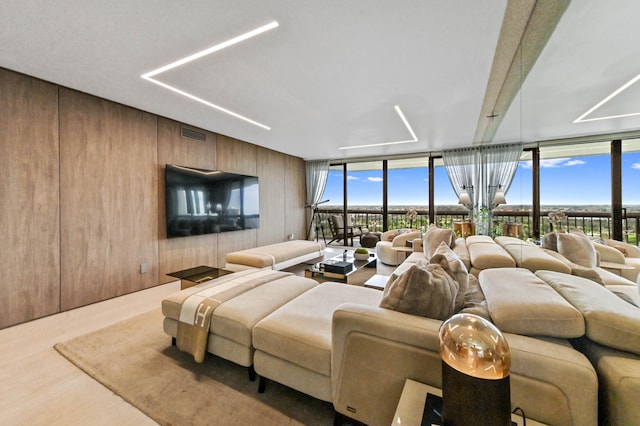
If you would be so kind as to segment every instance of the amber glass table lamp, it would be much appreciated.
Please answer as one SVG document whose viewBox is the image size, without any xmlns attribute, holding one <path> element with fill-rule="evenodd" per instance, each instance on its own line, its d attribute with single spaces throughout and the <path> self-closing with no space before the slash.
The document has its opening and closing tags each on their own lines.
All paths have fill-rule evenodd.
<svg viewBox="0 0 640 426">
<path fill-rule="evenodd" d="M 456 314 L 443 323 L 439 331 L 440 345 L 440 353 L 442 360 L 442 418 L 444 426 L 475 425 L 495 425 L 506 426 L 511 425 L 510 388 L 509 374 L 511 361 L 509 347 L 502 333 L 490 322 L 479 316 L 470 314 Z"/>
</svg>

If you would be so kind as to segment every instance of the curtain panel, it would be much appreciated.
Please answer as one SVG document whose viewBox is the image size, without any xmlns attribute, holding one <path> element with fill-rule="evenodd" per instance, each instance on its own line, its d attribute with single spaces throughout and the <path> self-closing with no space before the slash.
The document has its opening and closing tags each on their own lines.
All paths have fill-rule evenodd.
<svg viewBox="0 0 640 426">
<path fill-rule="evenodd" d="M 330 162 L 325 160 L 320 160 L 318 161 L 309 161 L 305 162 L 306 185 L 306 206 L 311 208 L 308 214 L 309 231 L 307 233 L 307 238 L 312 240 L 311 230 L 316 229 L 319 224 L 314 224 L 315 219 L 314 215 L 315 209 L 323 194 L 326 186 L 330 164 Z"/>
<path fill-rule="evenodd" d="M 483 162 L 485 170 L 485 177 L 486 185 L 482 186 L 486 193 L 483 198 L 483 205 L 490 210 L 494 209 L 493 201 L 498 189 L 502 189 L 505 194 L 508 192 L 516 172 L 523 149 L 523 144 L 505 144 L 488 146 L 482 148 L 483 156 Z"/>
<path fill-rule="evenodd" d="M 471 211 L 477 209 L 479 201 L 481 178 L 481 162 L 480 149 L 475 147 L 473 148 L 465 148 L 443 151 L 443 161 L 452 187 L 458 199 L 463 190 L 467 191 L 472 204 L 465 204 L 465 207 Z"/>
</svg>

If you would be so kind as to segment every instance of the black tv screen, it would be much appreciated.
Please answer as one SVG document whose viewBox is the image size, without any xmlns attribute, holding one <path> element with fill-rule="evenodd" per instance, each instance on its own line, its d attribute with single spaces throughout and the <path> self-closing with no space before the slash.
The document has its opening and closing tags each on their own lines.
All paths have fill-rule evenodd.
<svg viewBox="0 0 640 426">
<path fill-rule="evenodd" d="M 257 177 L 174 165 L 166 165 L 166 215 L 167 237 L 171 238 L 259 228 L 259 183 Z"/>
</svg>

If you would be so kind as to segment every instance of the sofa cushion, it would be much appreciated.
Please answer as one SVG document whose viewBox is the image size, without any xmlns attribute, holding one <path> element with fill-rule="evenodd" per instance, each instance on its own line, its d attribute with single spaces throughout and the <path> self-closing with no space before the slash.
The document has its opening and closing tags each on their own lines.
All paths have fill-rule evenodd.
<svg viewBox="0 0 640 426">
<path fill-rule="evenodd" d="M 518 268 L 484 269 L 479 275 L 478 279 L 486 299 L 489 312 L 494 323 L 501 331 L 532 336 L 544 336 L 570 338 L 584 336 L 585 328 L 584 320 L 582 314 L 545 282 L 526 269 Z"/>
<path fill-rule="evenodd" d="M 571 267 L 561 260 L 549 254 L 545 251 L 534 244 L 517 238 L 502 236 L 495 238 L 495 241 L 507 251 L 515 261 L 517 266 L 534 272 L 540 269 L 567 273 L 571 273 Z"/>
<path fill-rule="evenodd" d="M 439 264 L 430 264 L 420 261 L 401 274 L 393 281 L 387 285 L 380 307 L 409 314 L 444 320 L 451 316 L 455 311 L 455 303 L 459 285 L 451 275 Z"/>
<path fill-rule="evenodd" d="M 470 271 L 471 267 L 470 255 L 466 243 L 466 239 L 462 237 L 456 239 L 453 245 L 452 249 L 464 264 L 468 271 Z"/>
<path fill-rule="evenodd" d="M 331 376 L 331 346 L 332 314 L 342 303 L 355 302 L 374 307 L 380 303 L 381 291 L 358 286 L 327 282 L 316 286 L 292 300 L 270 314 L 255 325 L 252 336 L 253 344 L 256 349 L 325 376 Z"/>
<path fill-rule="evenodd" d="M 596 266 L 596 252 L 592 243 L 586 235 L 580 231 L 573 231 L 569 233 L 558 233 L 558 252 L 572 262 L 588 268 L 594 268 Z"/>
<path fill-rule="evenodd" d="M 514 259 L 500 246 L 489 236 L 469 236 L 466 240 L 472 266 L 477 269 L 501 268 L 503 267 L 512 268 L 516 266 Z"/>
<path fill-rule="evenodd" d="M 424 253 L 427 258 L 431 258 L 439 246 L 441 242 L 444 242 L 447 246 L 452 247 L 456 240 L 456 235 L 452 229 L 439 228 L 435 225 L 431 223 L 425 235 L 423 247 Z"/>
<path fill-rule="evenodd" d="M 441 242 L 431 258 L 430 257 L 429 263 L 434 264 L 438 264 L 444 268 L 458 283 L 458 290 L 455 302 L 455 312 L 461 309 L 464 302 L 465 296 L 469 281 L 469 275 L 465 265 L 457 255 L 445 242 Z"/>
<path fill-rule="evenodd" d="M 577 276 L 592 280 L 599 284 L 603 285 L 605 284 L 598 270 L 592 268 L 588 268 L 577 264 L 570 261 L 565 257 L 559 253 L 555 251 L 543 248 L 542 250 L 549 255 L 567 264 L 571 269 L 570 273 Z M 562 272 L 561 270 L 556 272 Z"/>
<path fill-rule="evenodd" d="M 608 289 L 589 280 L 574 276 L 547 271 L 539 271 L 535 274 L 550 285 L 582 313 L 586 322 L 586 335 L 592 340 L 606 346 L 640 354 L 640 309 L 622 299 Z"/>
</svg>

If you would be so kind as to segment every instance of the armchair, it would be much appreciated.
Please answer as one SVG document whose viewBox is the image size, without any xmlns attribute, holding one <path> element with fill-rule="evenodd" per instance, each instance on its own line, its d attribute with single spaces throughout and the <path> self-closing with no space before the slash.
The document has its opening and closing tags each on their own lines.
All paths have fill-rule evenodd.
<svg viewBox="0 0 640 426">
<path fill-rule="evenodd" d="M 628 243 L 610 239 L 604 240 L 604 244 L 594 243 L 595 248 L 599 254 L 601 263 L 601 267 L 611 270 L 629 280 L 635 282 L 637 281 L 640 273 L 640 248 Z"/>
<path fill-rule="evenodd" d="M 361 227 L 353 224 L 350 216 L 348 214 L 347 217 L 346 233 L 345 230 L 344 219 L 342 215 L 331 215 L 329 218 L 329 222 L 331 227 L 332 239 L 329 243 L 330 244 L 335 241 L 344 240 L 345 245 L 349 244 L 347 239 L 351 238 L 351 245 L 353 245 L 353 238 L 363 235 L 363 231 Z"/>
<path fill-rule="evenodd" d="M 403 262 L 410 253 L 413 252 L 413 248 L 409 242 L 413 242 L 414 239 L 421 237 L 421 230 L 405 229 L 398 229 L 396 230 L 390 230 L 383 233 L 382 232 L 381 239 L 376 245 L 376 253 L 378 258 L 382 263 L 393 266 L 398 265 Z"/>
</svg>

